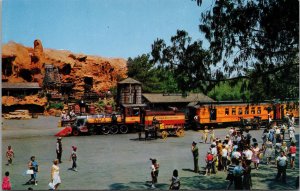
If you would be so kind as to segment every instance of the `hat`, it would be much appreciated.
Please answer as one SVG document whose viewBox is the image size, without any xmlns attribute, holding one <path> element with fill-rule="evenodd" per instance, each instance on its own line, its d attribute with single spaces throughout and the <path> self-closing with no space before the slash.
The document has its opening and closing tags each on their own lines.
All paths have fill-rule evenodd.
<svg viewBox="0 0 300 191">
<path fill-rule="evenodd" d="M 193 141 L 193 143 L 191 144 L 196 145 L 197 143 Z"/>
<path fill-rule="evenodd" d="M 57 140 L 61 140 L 62 138 L 63 137 L 58 137 Z"/>
<path fill-rule="evenodd" d="M 152 162 L 156 162 L 157 161 L 154 157 L 154 159 L 150 158 L 150 159 Z"/>
<path fill-rule="evenodd" d="M 72 146 L 73 150 L 77 150 L 77 147 L 76 146 Z"/>
</svg>

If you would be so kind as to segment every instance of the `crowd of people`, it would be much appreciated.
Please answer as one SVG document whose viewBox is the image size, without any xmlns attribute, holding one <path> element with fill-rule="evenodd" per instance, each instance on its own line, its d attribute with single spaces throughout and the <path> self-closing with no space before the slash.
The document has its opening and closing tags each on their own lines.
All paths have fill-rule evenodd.
<svg viewBox="0 0 300 191">
<path fill-rule="evenodd" d="M 212 127 L 210 131 L 207 127 L 204 128 L 202 136 L 203 143 L 207 143 L 208 135 L 211 134 L 210 146 L 205 157 L 206 165 L 205 176 L 208 176 L 219 171 L 225 171 L 229 172 L 226 178 L 229 182 L 227 188 L 229 190 L 234 183 L 234 189 L 241 190 L 239 189 L 244 189 L 248 190 L 252 188 L 251 170 L 259 170 L 259 165 L 264 160 L 265 165 L 275 164 L 277 168 L 277 174 L 274 180 L 280 180 L 284 183 L 286 183 L 286 171 L 289 162 L 291 169 L 295 169 L 296 144 L 294 120 L 289 120 L 287 124 L 282 124 L 278 127 L 276 122 L 271 122 L 269 126 L 263 131 L 262 137 L 262 143 L 259 147 L 258 141 L 250 135 L 249 130 L 231 128 L 226 136 L 223 140 L 220 138 L 214 138 L 214 131 Z M 194 158 L 194 171 L 198 172 L 199 168 L 197 163 L 198 159 L 196 144 L 194 141 L 192 144 L 192 151 Z M 286 139 L 286 132 L 288 130 L 288 138 Z"/>
</svg>

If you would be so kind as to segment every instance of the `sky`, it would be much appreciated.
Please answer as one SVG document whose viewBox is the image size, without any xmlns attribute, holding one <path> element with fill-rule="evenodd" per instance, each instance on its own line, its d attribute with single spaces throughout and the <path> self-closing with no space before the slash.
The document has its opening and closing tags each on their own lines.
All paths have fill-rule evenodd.
<svg viewBox="0 0 300 191">
<path fill-rule="evenodd" d="M 73 52 L 106 57 L 133 58 L 145 53 L 150 53 L 153 42 L 158 38 L 164 39 L 169 44 L 170 38 L 175 35 L 178 29 L 187 31 L 192 40 L 204 40 L 203 34 L 199 31 L 199 27 L 201 12 L 208 9 L 211 1 L 204 1 L 201 7 L 197 6 L 196 1 L 188 0 L 2 0 L 2 43 L 13 41 L 29 47 L 33 47 L 33 42 L 36 38 L 41 40 L 44 48 L 59 49 L 69 50 Z"/>
</svg>

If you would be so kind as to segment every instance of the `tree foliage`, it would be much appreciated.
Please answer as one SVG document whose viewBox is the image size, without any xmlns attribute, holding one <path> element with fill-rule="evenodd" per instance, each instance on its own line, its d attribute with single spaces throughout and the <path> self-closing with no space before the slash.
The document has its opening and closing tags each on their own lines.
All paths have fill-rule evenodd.
<svg viewBox="0 0 300 191">
<path fill-rule="evenodd" d="M 163 68 L 171 72 L 175 80 L 178 85 L 179 90 L 183 92 L 190 91 L 196 89 L 205 90 L 209 84 L 201 80 L 210 78 L 210 56 L 209 52 L 203 49 L 201 41 L 194 41 L 193 43 L 191 37 L 189 37 L 187 32 L 182 30 L 177 30 L 176 35 L 171 37 L 171 45 L 167 46 L 164 40 L 158 39 L 153 43 L 151 52 L 152 58 L 151 62 L 158 64 Z"/>
<path fill-rule="evenodd" d="M 250 99 L 250 93 L 249 91 L 245 89 L 241 91 L 241 87 L 244 82 L 242 81 L 244 80 L 241 80 L 233 86 L 229 83 L 231 82 L 222 82 L 215 86 L 207 95 L 213 99 L 218 101 L 237 100 L 249 101 Z"/>
<path fill-rule="evenodd" d="M 128 73 L 128 77 L 131 77 L 143 83 L 143 92 L 176 92 L 178 91 L 177 84 L 174 79 L 173 74 L 172 72 L 163 68 L 159 66 L 155 66 L 154 62 L 150 62 L 150 57 L 147 53 L 142 55 L 135 58 L 129 58 L 127 62 Z"/>
<path fill-rule="evenodd" d="M 212 64 L 221 63 L 224 68 L 220 76 L 225 78 L 223 74 L 238 76 L 249 79 L 249 83 L 242 86 L 251 90 L 253 99 L 293 97 L 298 97 L 299 87 L 299 76 L 298 72 L 299 68 L 299 61 L 298 57 L 299 47 L 299 4 L 297 0 L 257 0 L 253 1 L 243 0 L 216 0 L 210 9 L 202 14 L 202 22 L 200 25 L 200 29 L 205 35 L 210 44 L 210 51 L 212 55 Z M 199 6 L 201 1 L 196 1 Z"/>
</svg>

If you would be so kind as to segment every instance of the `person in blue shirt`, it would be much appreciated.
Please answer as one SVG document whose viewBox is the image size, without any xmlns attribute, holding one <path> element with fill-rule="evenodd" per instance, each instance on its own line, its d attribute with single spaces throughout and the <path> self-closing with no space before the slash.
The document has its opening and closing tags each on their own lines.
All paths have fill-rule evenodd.
<svg viewBox="0 0 300 191">
<path fill-rule="evenodd" d="M 235 190 L 242 190 L 243 188 L 243 179 L 242 177 L 244 172 L 244 168 L 240 165 L 240 161 L 238 160 L 234 161 L 236 162 L 236 165 L 233 170 L 234 182 Z"/>
<path fill-rule="evenodd" d="M 33 184 L 37 185 L 37 173 L 39 170 L 38 164 L 36 160 L 35 161 L 35 156 L 32 156 L 30 159 L 30 160 L 28 164 L 28 168 L 31 170 L 33 170 L 33 174 L 31 174 L 31 179 L 29 180 L 28 181 L 26 184 Z"/>
</svg>

